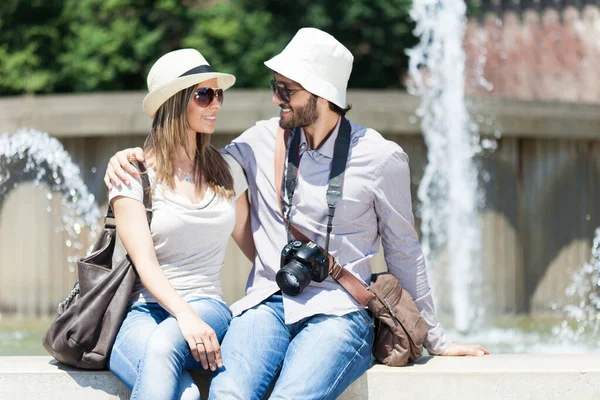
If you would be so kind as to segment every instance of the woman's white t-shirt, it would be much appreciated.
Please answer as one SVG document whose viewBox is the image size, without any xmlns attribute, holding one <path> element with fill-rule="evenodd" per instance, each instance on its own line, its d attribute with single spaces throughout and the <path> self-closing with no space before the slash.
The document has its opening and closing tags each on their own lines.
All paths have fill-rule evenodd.
<svg viewBox="0 0 600 400">
<path fill-rule="evenodd" d="M 234 183 L 235 197 L 228 199 L 218 196 L 209 188 L 200 204 L 194 204 L 185 196 L 169 189 L 167 185 L 155 184 L 152 199 L 153 216 L 151 226 L 151 232 L 158 262 L 163 272 L 177 293 L 187 301 L 203 297 L 210 297 L 222 300 L 222 292 L 220 278 L 220 272 L 223 265 L 228 241 L 235 224 L 235 200 L 247 190 L 248 184 L 242 168 L 230 155 L 223 155 L 229 165 Z M 118 196 L 124 196 L 143 202 L 143 193 L 141 179 L 129 176 L 130 185 L 122 185 L 120 189 L 114 186 L 109 193 L 109 201 Z M 138 277 L 130 300 L 142 302 L 158 302 L 145 288 Z M 152 184 L 155 175 L 153 170 L 149 169 L 148 175 Z"/>
</svg>

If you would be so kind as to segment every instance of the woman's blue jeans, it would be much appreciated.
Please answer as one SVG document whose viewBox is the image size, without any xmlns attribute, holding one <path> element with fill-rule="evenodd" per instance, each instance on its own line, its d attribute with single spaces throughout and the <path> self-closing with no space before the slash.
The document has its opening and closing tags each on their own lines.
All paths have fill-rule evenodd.
<svg viewBox="0 0 600 400">
<path fill-rule="evenodd" d="M 297 400 L 336 399 L 350 384 L 364 373 L 373 364 L 372 349 L 374 337 L 374 325 L 372 319 L 364 309 L 341 316 L 316 315 L 289 325 L 285 325 L 282 296 L 273 295 L 255 307 L 232 319 L 230 327 L 223 341 L 222 352 L 224 367 L 216 371 L 211 382 L 209 399 L 220 400 L 262 400 L 271 386 L 275 384 L 269 400 L 282 399 Z"/>
<path fill-rule="evenodd" d="M 194 360 L 187 343 L 181 333 L 177 320 L 157 303 L 134 303 L 128 308 L 125 319 L 119 331 L 109 359 L 109 368 L 132 392 L 131 399 L 200 399 L 199 389 L 193 381 L 189 370 L 202 370 L 202 364 Z M 231 320 L 231 312 L 225 303 L 211 298 L 203 298 L 188 302 L 203 320 L 214 329 L 220 342 L 223 338 Z"/>
</svg>

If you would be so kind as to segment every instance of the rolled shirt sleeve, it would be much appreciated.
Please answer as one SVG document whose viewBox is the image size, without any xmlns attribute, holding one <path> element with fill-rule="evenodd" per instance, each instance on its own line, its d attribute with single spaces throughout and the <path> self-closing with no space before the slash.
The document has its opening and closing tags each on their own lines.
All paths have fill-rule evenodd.
<svg viewBox="0 0 600 400">
<path fill-rule="evenodd" d="M 130 174 L 128 172 L 124 171 L 129 181 L 128 185 L 123 185 L 118 188 L 115 184 L 109 191 L 109 202 L 112 202 L 113 199 L 121 196 L 131 198 L 137 200 L 142 203 L 144 198 L 143 187 L 142 182 L 140 177 L 134 177 Z"/>
<path fill-rule="evenodd" d="M 438 322 L 426 272 L 426 262 L 418 236 L 414 226 L 414 220 L 410 190 L 410 178 L 408 157 L 399 146 L 394 145 L 394 150 L 385 157 L 375 176 L 374 187 L 374 200 L 378 221 L 378 229 L 381 236 L 385 259 L 388 269 L 401 283 L 404 288 L 411 294 L 418 308 L 429 327 L 428 334 L 424 345 L 431 354 L 438 354 L 444 351 L 450 343 L 442 327 Z"/>
<path fill-rule="evenodd" d="M 241 165 L 238 163 L 234 157 L 227 153 L 224 153 L 223 155 L 229 166 L 230 170 L 233 180 L 234 185 L 235 197 L 237 200 L 248 188 L 248 184 L 247 179 Z"/>
</svg>

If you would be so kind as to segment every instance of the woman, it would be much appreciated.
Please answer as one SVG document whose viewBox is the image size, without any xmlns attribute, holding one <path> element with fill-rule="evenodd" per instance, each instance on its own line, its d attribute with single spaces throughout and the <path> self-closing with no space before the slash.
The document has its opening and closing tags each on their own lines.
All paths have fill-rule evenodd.
<svg viewBox="0 0 600 400">
<path fill-rule="evenodd" d="M 143 192 L 140 178 L 129 175 L 129 184 L 111 188 L 109 198 L 114 209 L 118 233 L 139 274 L 125 319 L 117 336 L 109 361 L 109 369 L 132 390 L 132 399 L 199 399 L 199 392 L 188 370 L 204 369 L 213 371 L 223 366 L 219 344 L 229 325 L 231 314 L 223 300 L 220 285 L 220 272 L 230 234 L 250 259 L 254 259 L 254 246 L 248 220 L 247 182 L 240 166 L 229 156 L 223 156 L 209 144 L 216 118 L 223 101 L 223 92 L 235 82 L 234 76 L 213 71 L 202 55 L 194 49 L 183 49 L 167 53 L 155 63 L 148 75 L 149 94 L 143 100 L 143 111 L 153 118 L 152 130 L 144 148 L 151 185 L 153 218 L 149 229 L 143 204 Z"/>
</svg>

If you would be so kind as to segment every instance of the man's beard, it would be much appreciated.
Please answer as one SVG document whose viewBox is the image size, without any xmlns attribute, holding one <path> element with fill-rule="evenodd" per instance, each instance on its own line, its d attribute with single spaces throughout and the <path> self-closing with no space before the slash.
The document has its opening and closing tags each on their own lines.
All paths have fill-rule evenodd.
<svg viewBox="0 0 600 400">
<path fill-rule="evenodd" d="M 290 112 L 291 116 L 286 117 L 286 119 L 280 118 L 279 124 L 281 128 L 286 129 L 302 128 L 314 124 L 317 120 L 319 115 L 317 109 L 317 97 L 312 95 L 305 106 L 295 108 Z M 285 108 L 291 107 L 288 104 Z"/>
</svg>

